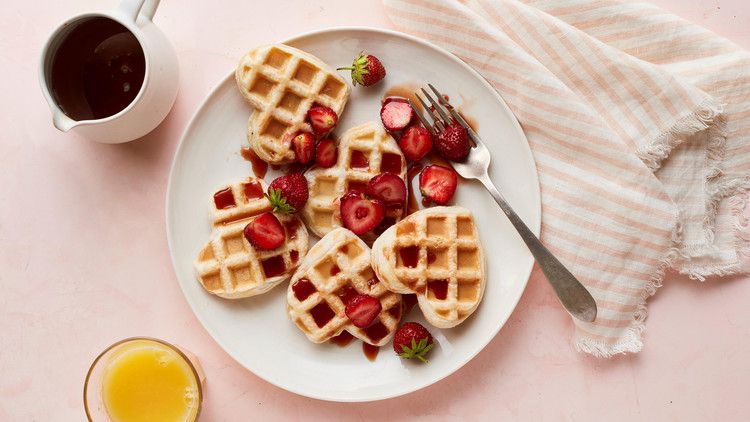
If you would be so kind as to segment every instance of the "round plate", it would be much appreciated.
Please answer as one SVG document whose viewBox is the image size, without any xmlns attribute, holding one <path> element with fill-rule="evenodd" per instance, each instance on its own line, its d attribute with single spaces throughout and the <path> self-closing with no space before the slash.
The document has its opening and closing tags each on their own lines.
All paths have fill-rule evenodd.
<svg viewBox="0 0 750 422">
<path fill-rule="evenodd" d="M 193 311 L 209 333 L 239 363 L 260 377 L 277 386 L 308 397 L 337 401 L 370 401 L 402 395 L 430 385 L 456 371 L 483 349 L 505 323 L 523 292 L 532 268 L 533 259 L 518 235 L 488 194 L 477 181 L 461 181 L 454 202 L 474 211 L 487 263 L 487 285 L 483 300 L 476 312 L 458 327 L 442 330 L 428 326 L 437 342 L 426 365 L 400 359 L 389 346 L 384 346 L 374 361 L 367 360 L 357 340 L 344 348 L 329 344 L 312 344 L 288 319 L 285 308 L 286 282 L 262 296 L 238 300 L 225 300 L 206 293 L 194 277 L 193 262 L 198 252 L 207 241 L 210 230 L 206 204 L 216 188 L 228 180 L 251 175 L 250 164 L 241 158 L 239 150 L 246 142 L 246 127 L 251 110 L 237 90 L 232 72 L 207 98 L 189 123 L 177 150 L 171 171 L 166 202 L 167 236 L 177 278 Z M 526 139 L 517 121 L 496 91 L 475 71 L 451 54 L 425 41 L 396 32 L 370 28 L 334 28 L 301 35 L 285 42 L 319 57 L 333 67 L 346 65 L 362 50 L 377 54 L 387 69 L 387 79 L 371 88 L 355 87 L 337 128 L 337 133 L 367 121 L 379 121 L 380 100 L 390 87 L 424 87 L 428 81 L 449 96 L 450 100 L 473 124 L 492 152 L 491 177 L 518 213 L 535 233 L 539 232 L 541 215 L 539 187 L 535 165 Z M 416 307 L 406 319 L 423 322 L 420 310 Z"/>
</svg>

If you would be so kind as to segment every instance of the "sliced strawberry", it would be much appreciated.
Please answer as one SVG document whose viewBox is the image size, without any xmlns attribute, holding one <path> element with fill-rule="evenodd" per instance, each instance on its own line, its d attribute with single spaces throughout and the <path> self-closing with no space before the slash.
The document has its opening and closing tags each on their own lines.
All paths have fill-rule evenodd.
<svg viewBox="0 0 750 422">
<path fill-rule="evenodd" d="M 329 107 L 321 105 L 314 105 L 307 111 L 307 120 L 310 124 L 315 134 L 324 134 L 332 130 L 337 125 L 338 117 L 336 113 Z"/>
<path fill-rule="evenodd" d="M 270 250 L 275 249 L 283 245 L 286 239 L 285 230 L 275 215 L 268 211 L 252 220 L 244 229 L 243 233 L 245 237 L 255 248 L 263 250 Z"/>
<path fill-rule="evenodd" d="M 332 167 L 336 163 L 338 156 L 338 150 L 336 145 L 333 139 L 327 138 L 319 141 L 316 151 L 315 160 L 317 165 L 321 167 L 326 168 Z"/>
<path fill-rule="evenodd" d="M 389 205 L 396 204 L 402 205 L 405 203 L 407 193 L 405 183 L 399 176 L 391 173 L 382 173 L 371 178 L 368 184 L 366 193 L 371 197 L 382 200 L 384 202 Z"/>
<path fill-rule="evenodd" d="M 358 294 L 349 300 L 345 308 L 345 313 L 355 326 L 359 328 L 366 328 L 372 324 L 382 310 L 382 306 L 380 302 L 377 298 L 364 294 Z"/>
<path fill-rule="evenodd" d="M 413 117 L 413 111 L 406 99 L 399 97 L 388 97 L 383 102 L 380 112 L 381 121 L 386 129 L 390 131 L 399 131 L 404 129 L 411 121 Z"/>
<path fill-rule="evenodd" d="M 432 134 L 427 129 L 420 125 L 412 125 L 405 130 L 398 143 L 402 151 L 407 158 L 412 161 L 417 161 L 423 158 L 432 150 L 433 144 Z"/>
<path fill-rule="evenodd" d="M 341 198 L 340 205 L 340 212 L 343 224 L 347 228 L 356 234 L 360 235 L 372 230 L 379 225 L 385 216 L 386 206 L 379 200 L 375 199 L 371 200 L 366 198 L 363 193 L 356 191 L 350 191 Z"/>
<path fill-rule="evenodd" d="M 440 205 L 447 203 L 454 195 L 457 185 L 457 174 L 453 169 L 437 165 L 431 165 L 424 168 L 419 179 L 420 191 L 424 197 Z"/>
<path fill-rule="evenodd" d="M 292 143 L 295 153 L 297 162 L 304 164 L 308 164 L 313 159 L 315 152 L 315 141 L 313 135 L 307 132 L 301 132 L 292 139 Z"/>
</svg>

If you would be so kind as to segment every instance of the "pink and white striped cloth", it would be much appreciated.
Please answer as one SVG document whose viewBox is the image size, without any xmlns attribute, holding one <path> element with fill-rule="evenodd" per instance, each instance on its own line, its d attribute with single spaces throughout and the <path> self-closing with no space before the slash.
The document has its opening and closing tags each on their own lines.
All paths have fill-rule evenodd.
<svg viewBox="0 0 750 422">
<path fill-rule="evenodd" d="M 574 342 L 578 349 L 602 357 L 641 350 L 647 298 L 659 287 L 666 270 L 672 269 L 699 279 L 743 272 L 743 256 L 748 249 L 747 221 L 743 214 L 750 181 L 750 54 L 725 39 L 647 3 L 612 0 L 385 0 L 386 12 L 399 29 L 431 41 L 451 51 L 483 74 L 504 98 L 520 122 L 531 145 L 539 172 L 542 195 L 542 240 L 587 286 L 600 306 L 595 323 L 575 322 Z"/>
</svg>

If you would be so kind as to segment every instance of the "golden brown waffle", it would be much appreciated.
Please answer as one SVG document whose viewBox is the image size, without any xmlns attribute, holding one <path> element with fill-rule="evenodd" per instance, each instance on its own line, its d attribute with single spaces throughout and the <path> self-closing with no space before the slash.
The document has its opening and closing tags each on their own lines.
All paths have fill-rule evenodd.
<svg viewBox="0 0 750 422">
<path fill-rule="evenodd" d="M 385 344 L 389 341 L 397 328 L 402 312 L 401 295 L 388 291 L 385 285 L 377 280 L 370 265 L 370 249 L 360 238 L 344 227 L 332 231 L 311 248 L 309 253 L 293 276 L 287 291 L 287 308 L 289 317 L 310 340 L 316 343 L 325 342 L 345 330 L 354 336 L 367 343 L 378 346 Z M 382 310 L 373 324 L 364 329 L 354 326 L 345 313 L 345 299 L 359 293 L 371 295 L 381 301 Z"/>
<path fill-rule="evenodd" d="M 271 205 L 263 195 L 266 189 L 265 185 L 261 179 L 249 178 L 225 185 L 216 190 L 229 205 L 224 208 L 217 207 L 215 199 L 211 200 L 211 220 L 213 227 L 209 242 L 201 249 L 194 264 L 197 278 L 207 291 L 221 297 L 233 299 L 258 295 L 266 292 L 281 282 L 289 278 L 306 254 L 308 247 L 308 230 L 297 216 L 277 215 L 286 232 L 286 243 L 277 249 L 267 251 L 255 249 L 246 239 L 243 232 L 246 225 L 259 215 L 271 210 Z"/>
<path fill-rule="evenodd" d="M 334 229 L 342 226 L 339 211 L 339 200 L 347 191 L 355 189 L 364 192 L 369 181 L 372 177 L 388 170 L 406 180 L 406 161 L 397 143 L 382 127 L 380 123 L 368 122 L 348 130 L 341 136 L 337 163 L 331 168 L 313 168 L 305 173 L 309 187 L 310 197 L 302 212 L 302 216 L 311 232 L 321 237 Z M 385 217 L 392 222 L 398 222 L 405 212 L 402 207 L 395 208 L 389 207 Z M 371 233 L 362 237 L 369 242 L 374 241 L 375 235 Z"/>
<path fill-rule="evenodd" d="M 372 266 L 380 280 L 392 291 L 404 294 L 416 292 L 419 305 L 427 321 L 438 328 L 448 328 L 458 325 L 476 310 L 483 296 L 486 282 L 485 267 L 482 248 L 472 214 L 469 210 L 457 206 L 428 208 L 412 214 L 383 233 L 374 243 L 372 253 Z"/>
<path fill-rule="evenodd" d="M 291 145 L 291 138 L 299 131 L 313 131 L 305 120 L 306 114 L 313 103 L 329 106 L 341 117 L 350 93 L 350 88 L 342 77 L 318 58 L 306 52 L 281 44 L 273 44 L 256 48 L 247 53 L 240 61 L 235 73 L 236 82 L 241 93 L 255 109 L 248 126 L 248 139 L 252 148 L 261 159 L 274 164 L 282 164 L 294 161 L 295 155 Z"/>
</svg>

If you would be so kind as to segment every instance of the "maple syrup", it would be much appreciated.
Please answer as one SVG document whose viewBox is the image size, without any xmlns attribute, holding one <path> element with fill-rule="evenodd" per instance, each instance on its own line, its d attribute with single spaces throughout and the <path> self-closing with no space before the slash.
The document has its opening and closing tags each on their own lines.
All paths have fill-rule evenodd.
<svg viewBox="0 0 750 422">
<path fill-rule="evenodd" d="M 259 199 L 264 197 L 264 193 L 261 185 L 258 180 L 253 179 L 243 184 L 243 191 L 247 200 Z"/>
<path fill-rule="evenodd" d="M 306 300 L 311 295 L 316 292 L 316 288 L 310 280 L 306 278 L 301 278 L 292 284 L 292 289 L 297 300 L 302 301 Z"/>
<path fill-rule="evenodd" d="M 428 289 L 433 292 L 436 299 L 440 300 L 444 300 L 447 298 L 448 286 L 448 280 L 442 279 L 444 280 L 433 280 L 428 283 Z"/>
<path fill-rule="evenodd" d="M 382 157 L 380 168 L 381 173 L 387 172 L 392 173 L 398 175 L 401 171 L 402 160 L 400 155 L 389 153 L 384 153 Z"/>
<path fill-rule="evenodd" d="M 364 342 L 362 348 L 364 353 L 368 360 L 373 361 L 376 359 L 380 349 L 378 346 L 374 346 Z"/>
<path fill-rule="evenodd" d="M 421 111 L 422 109 L 421 104 L 415 94 L 419 89 L 420 85 L 415 83 L 413 84 L 405 84 L 395 85 L 389 88 L 383 96 L 383 100 L 388 97 L 400 97 L 408 99 Z"/>
<path fill-rule="evenodd" d="M 76 24 L 62 41 L 52 57 L 49 77 L 52 96 L 62 111 L 74 120 L 100 119 L 114 115 L 128 107 L 140 92 L 145 76 L 145 56 L 141 45 L 133 33 L 116 21 L 105 17 L 93 17 Z"/>
<path fill-rule="evenodd" d="M 431 264 L 435 262 L 437 258 L 436 254 L 433 252 L 429 250 L 428 251 L 427 256 L 427 260 L 428 264 Z"/>
<path fill-rule="evenodd" d="M 310 314 L 318 327 L 321 328 L 325 326 L 335 315 L 334 311 L 330 307 L 324 300 L 310 310 Z"/>
<path fill-rule="evenodd" d="M 400 318 L 402 310 L 402 304 L 397 304 L 399 305 L 395 305 L 386 311 L 392 316 L 392 317 L 397 319 Z"/>
<path fill-rule="evenodd" d="M 348 182 L 348 191 L 357 191 L 363 193 L 367 192 L 367 188 L 368 184 L 364 182 L 355 181 L 352 181 Z"/>
<path fill-rule="evenodd" d="M 358 295 L 357 291 L 349 285 L 347 285 L 342 288 L 336 293 L 345 305 L 349 303 L 354 297 Z"/>
<path fill-rule="evenodd" d="M 287 238 L 291 240 L 296 239 L 298 230 L 300 225 L 298 218 L 292 218 L 283 224 L 286 232 Z"/>
<path fill-rule="evenodd" d="M 409 313 L 416 304 L 418 300 L 416 294 L 404 294 L 403 296 L 402 294 L 403 313 L 405 315 Z"/>
<path fill-rule="evenodd" d="M 383 338 L 388 335 L 388 329 L 382 324 L 383 323 L 379 321 L 368 327 L 363 330 L 370 340 L 374 342 L 377 342 Z"/>
<path fill-rule="evenodd" d="M 330 274 L 331 276 L 335 276 L 341 272 L 341 270 L 339 266 L 335 264 L 330 268 Z"/>
<path fill-rule="evenodd" d="M 254 175 L 258 178 L 264 178 L 267 173 L 268 169 L 268 163 L 264 161 L 249 147 L 242 147 L 240 151 L 243 158 L 251 163 L 251 165 Z"/>
<path fill-rule="evenodd" d="M 416 268 L 418 263 L 419 253 L 419 248 L 416 246 L 407 246 L 399 249 L 399 254 L 402 262 L 404 266 L 411 268 Z"/>
<path fill-rule="evenodd" d="M 340 347 L 345 347 L 349 345 L 354 338 L 353 335 L 346 331 L 342 331 L 341 334 L 338 335 L 330 339 L 331 343 L 332 343 Z"/>
<path fill-rule="evenodd" d="M 223 209 L 230 208 L 236 206 L 236 204 L 232 190 L 229 187 L 218 191 L 214 195 L 214 202 L 217 209 Z"/>
<path fill-rule="evenodd" d="M 267 259 L 262 260 L 262 267 L 266 278 L 277 276 L 283 274 L 286 270 L 284 261 L 282 255 L 278 255 Z"/>
<path fill-rule="evenodd" d="M 352 150 L 350 158 L 350 168 L 369 168 L 369 161 L 367 157 L 363 152 L 356 150 Z"/>
</svg>

